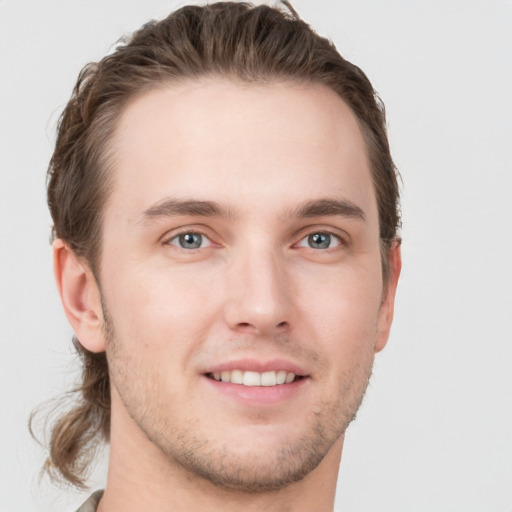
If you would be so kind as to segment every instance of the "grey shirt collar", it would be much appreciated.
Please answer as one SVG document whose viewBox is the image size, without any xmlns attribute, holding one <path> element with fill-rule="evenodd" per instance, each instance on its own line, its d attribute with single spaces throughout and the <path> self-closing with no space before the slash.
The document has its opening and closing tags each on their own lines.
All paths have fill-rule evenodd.
<svg viewBox="0 0 512 512">
<path fill-rule="evenodd" d="M 96 512 L 97 507 L 102 496 L 104 491 L 102 490 L 98 490 L 91 495 L 76 512 Z"/>
</svg>

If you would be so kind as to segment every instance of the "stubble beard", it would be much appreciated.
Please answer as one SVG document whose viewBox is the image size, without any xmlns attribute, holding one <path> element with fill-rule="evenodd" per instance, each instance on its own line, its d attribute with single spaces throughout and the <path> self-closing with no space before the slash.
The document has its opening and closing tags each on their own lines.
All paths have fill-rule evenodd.
<svg viewBox="0 0 512 512">
<path fill-rule="evenodd" d="M 209 439 L 196 425 L 200 422 L 181 417 L 179 411 L 171 415 L 165 406 L 146 399 L 153 395 L 149 372 L 145 375 L 132 371 L 140 363 L 130 357 L 116 337 L 113 323 L 104 306 L 104 330 L 107 343 L 107 354 L 111 384 L 116 390 L 128 414 L 151 443 L 158 448 L 172 466 L 178 466 L 191 476 L 199 477 L 222 489 L 233 492 L 260 493 L 280 490 L 303 479 L 318 466 L 339 438 L 343 436 L 348 426 L 355 418 L 371 376 L 373 361 L 373 350 L 369 350 L 349 375 L 345 375 L 337 395 L 315 405 L 306 432 L 296 441 L 278 447 L 264 448 L 257 454 L 249 452 L 245 454 L 235 453 L 229 444 L 219 445 L 216 439 Z"/>
</svg>

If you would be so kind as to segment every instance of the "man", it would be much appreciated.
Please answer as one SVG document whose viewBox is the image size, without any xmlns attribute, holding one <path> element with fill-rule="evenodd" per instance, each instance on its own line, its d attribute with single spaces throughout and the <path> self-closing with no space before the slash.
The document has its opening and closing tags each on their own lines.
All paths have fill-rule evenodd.
<svg viewBox="0 0 512 512">
<path fill-rule="evenodd" d="M 54 424 L 47 469 L 80 487 L 97 443 L 110 440 L 109 478 L 104 492 L 95 493 L 80 510 L 117 511 L 273 510 L 332 511 L 345 430 L 355 416 L 370 377 L 374 354 L 386 345 L 393 316 L 394 296 L 401 266 L 400 256 L 397 176 L 386 137 L 384 111 L 363 71 L 342 58 L 328 41 L 318 36 L 292 11 L 230 3 L 180 9 L 161 22 L 148 23 L 112 54 L 84 69 L 61 119 L 55 151 L 49 166 L 48 199 L 54 223 L 54 268 L 58 289 L 84 365 L 80 403 Z"/>
</svg>

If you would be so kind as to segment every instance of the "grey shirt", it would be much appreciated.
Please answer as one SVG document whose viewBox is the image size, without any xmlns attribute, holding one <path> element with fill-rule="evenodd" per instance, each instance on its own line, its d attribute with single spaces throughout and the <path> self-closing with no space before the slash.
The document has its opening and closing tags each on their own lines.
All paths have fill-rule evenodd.
<svg viewBox="0 0 512 512">
<path fill-rule="evenodd" d="M 76 512 L 96 512 L 97 507 L 102 496 L 104 491 L 102 490 L 98 490 L 91 495 Z"/>
<path fill-rule="evenodd" d="M 104 491 L 102 490 L 98 490 L 91 495 L 88 499 L 76 512 L 96 512 L 97 507 L 102 496 Z M 338 512 L 335 509 L 334 512 Z"/>
</svg>

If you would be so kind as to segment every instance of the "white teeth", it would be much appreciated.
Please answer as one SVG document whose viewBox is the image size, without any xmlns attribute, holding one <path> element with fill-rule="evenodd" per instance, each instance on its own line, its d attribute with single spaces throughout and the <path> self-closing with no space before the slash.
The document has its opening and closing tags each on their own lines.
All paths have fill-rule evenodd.
<svg viewBox="0 0 512 512">
<path fill-rule="evenodd" d="M 265 372 L 261 374 L 261 385 L 264 386 L 275 386 L 277 383 L 276 371 L 270 371 L 269 372 Z"/>
<path fill-rule="evenodd" d="M 243 384 L 246 386 L 260 386 L 261 384 L 261 377 L 260 373 L 251 371 L 245 371 L 244 373 L 243 380 Z"/>
<path fill-rule="evenodd" d="M 276 377 L 276 383 L 280 385 L 285 383 L 286 381 L 287 372 L 285 371 L 278 371 Z"/>
<path fill-rule="evenodd" d="M 243 384 L 244 376 L 244 372 L 240 370 L 233 370 L 231 373 L 231 378 L 230 382 L 236 384 Z"/>
<path fill-rule="evenodd" d="M 275 371 L 269 371 L 261 373 L 253 371 L 246 371 L 238 370 L 226 371 L 214 372 L 211 375 L 215 380 L 228 383 L 241 384 L 245 386 L 272 386 L 286 384 L 293 382 L 296 376 L 293 372 L 287 372 L 283 370 Z"/>
</svg>

